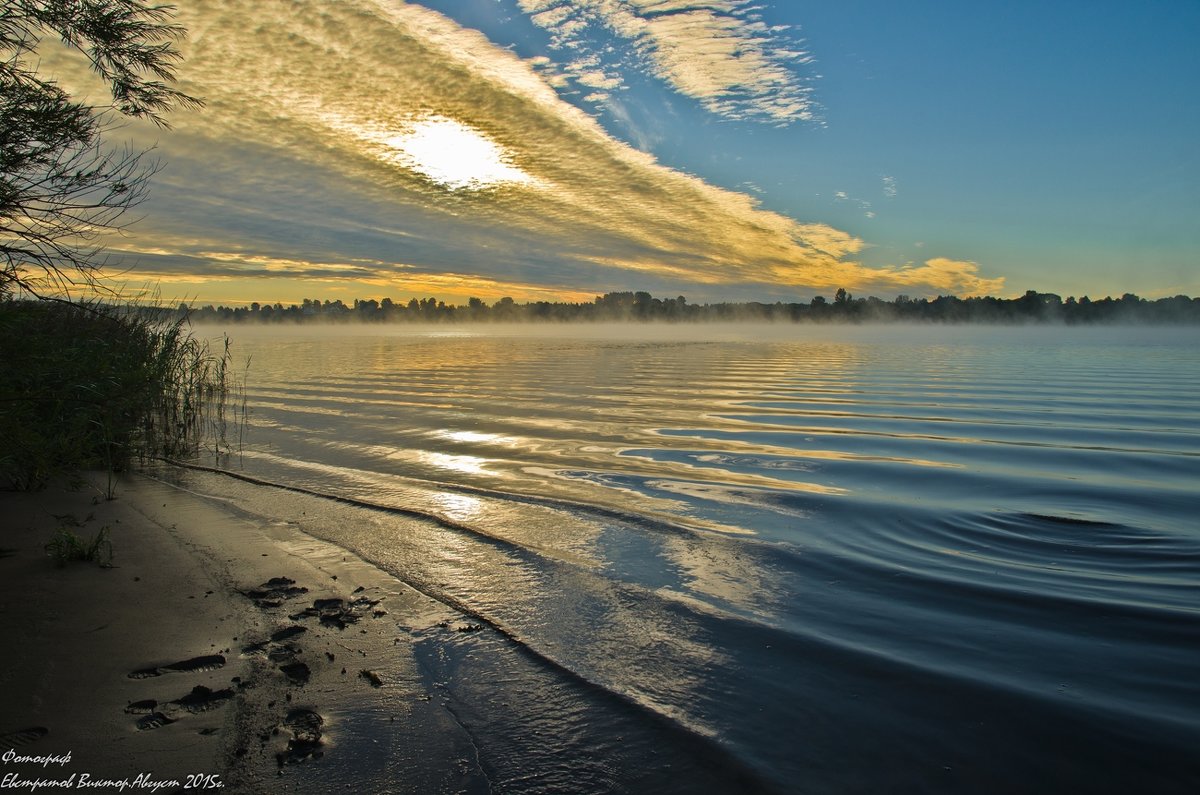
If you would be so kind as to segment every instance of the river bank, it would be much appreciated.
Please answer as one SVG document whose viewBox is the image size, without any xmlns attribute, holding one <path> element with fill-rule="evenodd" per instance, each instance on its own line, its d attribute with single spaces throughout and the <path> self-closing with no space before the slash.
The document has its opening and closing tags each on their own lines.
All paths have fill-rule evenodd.
<svg viewBox="0 0 1200 795">
<path fill-rule="evenodd" d="M 100 784 L 166 791 L 217 787 L 239 792 L 395 791 L 400 792 L 487 791 L 470 738 L 433 696 L 411 652 L 413 634 L 456 620 L 454 614 L 344 550 L 313 539 L 285 521 L 268 524 L 152 479 L 135 475 L 119 482 L 115 501 L 105 500 L 96 485 L 0 495 L 3 533 L 0 537 L 0 634 L 7 650 L 0 672 L 1 753 L 8 752 L 0 772 L 11 786 L 47 785 L 40 792 Z M 62 528 L 87 541 L 106 528 L 112 547 L 111 566 L 77 560 L 60 567 L 46 553 L 46 545 Z"/>
</svg>

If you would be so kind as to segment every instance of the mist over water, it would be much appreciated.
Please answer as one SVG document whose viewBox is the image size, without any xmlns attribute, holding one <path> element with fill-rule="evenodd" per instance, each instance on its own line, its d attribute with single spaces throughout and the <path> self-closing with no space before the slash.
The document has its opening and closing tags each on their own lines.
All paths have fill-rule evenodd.
<svg viewBox="0 0 1200 795">
<path fill-rule="evenodd" d="M 921 791 L 1194 792 L 1200 783 L 1200 685 L 1195 676 L 1200 636 L 1200 334 L 1193 330 L 734 326 L 237 328 L 232 334 L 238 355 L 250 355 L 246 449 L 221 466 L 255 478 L 379 507 L 367 510 L 201 473 L 186 475 L 189 485 L 274 516 L 305 515 L 304 529 L 342 544 L 495 630 L 460 658 L 442 651 L 429 672 L 458 693 L 460 713 L 476 729 L 496 780 L 524 791 L 638 790 L 635 781 L 595 767 L 561 768 L 562 754 L 604 758 L 620 733 L 629 759 L 649 758 L 662 730 L 682 737 L 678 759 L 695 756 L 693 742 L 724 751 L 770 787 L 795 792 Z M 535 697 L 504 714 L 479 705 L 505 688 L 562 695 L 572 706 L 553 712 Z M 521 649 L 521 663 L 505 657 L 488 645 Z"/>
</svg>

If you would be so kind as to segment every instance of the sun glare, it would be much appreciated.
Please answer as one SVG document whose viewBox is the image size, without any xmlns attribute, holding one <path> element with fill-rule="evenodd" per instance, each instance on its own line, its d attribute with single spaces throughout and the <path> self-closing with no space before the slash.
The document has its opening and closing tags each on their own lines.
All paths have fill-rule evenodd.
<svg viewBox="0 0 1200 795">
<path fill-rule="evenodd" d="M 395 162 L 453 190 L 471 189 L 476 190 L 506 183 L 531 184 L 536 180 L 509 162 L 511 158 L 503 147 L 478 130 L 444 116 L 431 116 L 413 123 L 406 131 L 383 139 L 381 143 L 393 150 L 391 157 Z"/>
</svg>

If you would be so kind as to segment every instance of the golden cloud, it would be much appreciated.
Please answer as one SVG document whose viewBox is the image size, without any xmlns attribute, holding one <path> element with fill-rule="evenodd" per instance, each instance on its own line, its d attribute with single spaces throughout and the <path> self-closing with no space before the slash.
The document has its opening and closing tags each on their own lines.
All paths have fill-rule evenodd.
<svg viewBox="0 0 1200 795">
<path fill-rule="evenodd" d="M 298 3 L 288 0 L 194 0 L 180 7 L 180 21 L 190 30 L 182 75 L 185 90 L 209 101 L 204 112 L 175 114 L 176 130 L 157 141 L 167 169 L 155 181 L 155 201 L 125 247 L 155 274 L 227 279 L 289 275 L 403 288 L 414 277 L 449 294 L 458 275 L 481 293 L 534 295 L 539 284 L 559 298 L 627 288 L 631 274 L 671 289 L 697 285 L 947 291 L 982 291 L 1001 282 L 980 278 L 976 264 L 934 258 L 921 265 L 874 270 L 850 259 L 866 247 L 861 238 L 823 224 L 803 223 L 762 208 L 756 199 L 672 169 L 608 134 L 594 118 L 561 99 L 546 78 L 546 62 L 525 60 L 430 9 L 396 0 L 342 0 L 337 3 Z M 687 3 L 626 3 L 628 12 L 660 11 L 653 46 L 663 64 L 675 57 L 702 64 L 721 57 L 722 37 L 766 35 L 748 18 L 701 21 Z M 442 162 L 456 153 L 431 151 L 421 136 L 449 129 L 478 148 L 478 164 Z M 772 80 L 766 56 L 759 69 L 735 78 L 706 72 L 714 102 L 736 101 L 719 86 Z M 781 83 L 767 94 L 784 103 L 795 100 Z M 527 3 L 528 10 L 549 11 L 562 5 Z M 133 125 L 130 132 L 148 142 L 148 128 Z M 237 264 L 211 253 L 235 251 Z"/>
</svg>

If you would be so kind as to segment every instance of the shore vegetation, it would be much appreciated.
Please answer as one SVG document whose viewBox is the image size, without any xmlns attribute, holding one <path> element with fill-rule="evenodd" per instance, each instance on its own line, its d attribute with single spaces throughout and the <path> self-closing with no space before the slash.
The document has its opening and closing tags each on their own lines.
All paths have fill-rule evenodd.
<svg viewBox="0 0 1200 795">
<path fill-rule="evenodd" d="M 135 148 L 112 145 L 108 138 L 121 119 L 145 119 L 165 129 L 167 111 L 204 104 L 173 86 L 181 55 L 175 46 L 186 32 L 174 22 L 174 7 L 130 0 L 10 0 L 0 8 L 0 488 L 39 489 L 55 477 L 93 468 L 120 472 L 138 458 L 186 454 L 213 424 L 223 430 L 223 401 L 227 395 L 229 349 L 218 355 L 190 334 L 182 321 L 123 302 L 107 278 L 103 241 L 126 228 L 129 210 L 144 200 L 156 164 Z M 43 71 L 41 43 L 54 39 L 74 51 L 107 88 L 98 99 L 79 100 Z"/>
<path fill-rule="evenodd" d="M 39 489 L 52 479 L 86 469 L 120 472 L 149 457 L 188 457 L 205 442 L 224 448 L 228 424 L 226 414 L 232 378 L 230 348 L 215 353 L 205 341 L 190 334 L 184 323 L 127 306 L 39 301 L 0 301 L 0 437 L 0 489 Z"/>
</svg>

